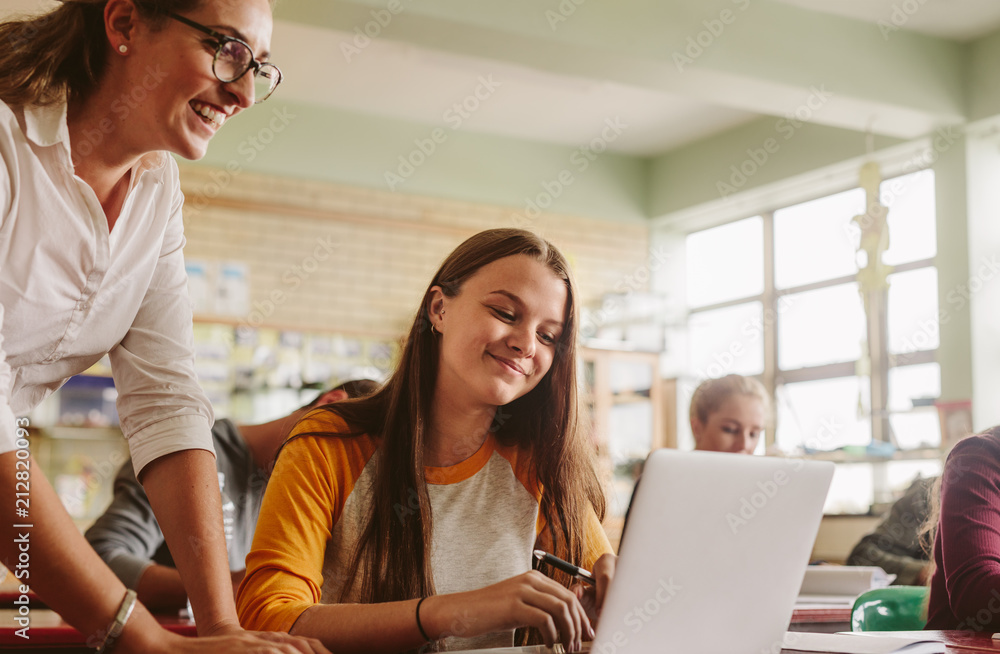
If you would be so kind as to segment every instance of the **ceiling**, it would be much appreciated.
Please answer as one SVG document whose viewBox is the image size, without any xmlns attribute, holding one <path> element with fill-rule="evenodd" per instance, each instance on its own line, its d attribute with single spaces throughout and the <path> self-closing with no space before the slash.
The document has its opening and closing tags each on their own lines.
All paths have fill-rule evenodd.
<svg viewBox="0 0 1000 654">
<path fill-rule="evenodd" d="M 778 0 L 812 11 L 821 12 L 876 24 L 880 21 L 895 26 L 898 22 L 905 29 L 937 37 L 964 42 L 985 36 L 1000 27 L 1000 3 L 995 0 L 911 0 L 907 3 L 900 0 L 838 0 L 834 3 L 827 0 Z"/>
<path fill-rule="evenodd" d="M 891 23 L 900 0 L 752 0 L 618 0 L 613 4 L 596 0 L 420 0 L 285 0 L 277 5 L 272 55 L 286 76 L 279 92 L 284 100 L 409 122 L 534 141 L 583 146 L 596 137 L 610 120 L 629 125 L 608 147 L 624 153 L 648 158 L 765 116 L 789 116 L 813 101 L 814 91 L 830 88 L 831 101 L 809 115 L 807 120 L 906 138 L 920 136 L 940 124 L 961 121 L 963 92 L 937 62 L 951 57 L 958 44 L 1000 29 L 1000 3 L 990 0 L 910 0 L 917 10 L 903 20 L 901 34 L 880 32 L 877 25 Z M 0 0 L 0 15 L 52 5 L 50 0 Z M 928 51 L 928 62 L 915 61 L 912 52 Z M 393 1 L 402 9 L 397 15 L 385 10 Z M 878 84 L 879 78 L 892 77 L 896 85 Z M 700 39 L 707 47 L 690 49 L 694 39 Z M 830 60 L 833 47 L 844 61 Z M 366 28 L 375 38 L 361 36 Z M 385 25 L 372 23 L 380 15 Z"/>
</svg>

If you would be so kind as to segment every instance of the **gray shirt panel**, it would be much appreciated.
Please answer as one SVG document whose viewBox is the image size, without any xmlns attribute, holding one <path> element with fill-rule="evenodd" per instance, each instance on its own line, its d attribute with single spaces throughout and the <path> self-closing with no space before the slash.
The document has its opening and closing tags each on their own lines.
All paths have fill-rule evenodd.
<svg viewBox="0 0 1000 654">
<path fill-rule="evenodd" d="M 495 450 L 483 467 L 469 478 L 451 484 L 427 484 L 433 518 L 431 562 L 437 594 L 445 594 L 479 589 L 530 571 L 532 551 L 536 540 L 538 501 L 518 479 L 508 460 Z M 368 462 L 344 505 L 340 519 L 334 527 L 325 554 L 321 603 L 337 603 L 344 584 L 345 570 L 371 508 L 371 486 L 378 454 L 376 453 Z M 486 634 L 474 637 L 462 637 L 462 633 L 475 627 L 460 616 L 449 629 L 451 635 L 437 642 L 438 650 L 456 650 L 513 646 L 513 630 Z"/>
</svg>

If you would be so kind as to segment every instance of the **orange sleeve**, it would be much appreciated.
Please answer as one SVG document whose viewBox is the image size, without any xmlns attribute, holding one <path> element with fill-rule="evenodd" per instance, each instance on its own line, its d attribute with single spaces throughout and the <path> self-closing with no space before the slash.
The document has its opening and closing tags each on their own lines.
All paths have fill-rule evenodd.
<svg viewBox="0 0 1000 654">
<path fill-rule="evenodd" d="M 606 533 L 594 509 L 591 505 L 588 512 L 587 523 L 585 529 L 585 540 L 584 559 L 581 565 L 586 569 L 592 570 L 595 563 L 605 553 L 615 554 Z"/>
<path fill-rule="evenodd" d="M 334 526 L 355 483 L 375 449 L 373 441 L 366 436 L 347 437 L 333 436 L 301 436 L 287 443 L 280 454 L 264 495 L 251 550 L 246 559 L 247 571 L 238 591 L 236 604 L 241 624 L 249 630 L 289 631 L 303 611 L 320 601 L 325 551 Z M 314 412 L 297 424 L 291 435 L 313 432 L 346 432 L 346 426 L 334 414 Z"/>
<path fill-rule="evenodd" d="M 590 570 L 602 554 L 614 552 L 606 533 L 593 507 L 589 504 L 584 529 L 584 551 L 583 560 L 578 565 Z M 544 491 L 534 473 L 530 458 L 515 448 L 498 448 L 498 450 L 511 464 L 516 476 L 523 486 L 540 501 Z M 536 543 L 538 547 L 561 557 L 566 557 L 565 552 L 553 552 L 552 538 L 543 513 L 539 510 L 536 525 Z"/>
</svg>

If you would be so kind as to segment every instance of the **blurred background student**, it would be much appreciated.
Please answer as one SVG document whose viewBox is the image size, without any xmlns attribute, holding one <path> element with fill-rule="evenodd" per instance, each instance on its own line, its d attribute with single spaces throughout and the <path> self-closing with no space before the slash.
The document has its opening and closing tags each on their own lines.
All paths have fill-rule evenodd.
<svg viewBox="0 0 1000 654">
<path fill-rule="evenodd" d="M 752 454 L 757 447 L 766 423 L 766 417 L 771 405 L 770 397 L 761 383 L 752 377 L 731 374 L 724 377 L 706 380 L 699 385 L 692 396 L 689 414 L 696 450 Z"/>
<path fill-rule="evenodd" d="M 238 425 L 227 419 L 220 419 L 214 423 L 212 430 L 224 506 L 224 517 L 233 521 L 226 526 L 229 564 L 235 592 L 245 573 L 245 559 L 251 545 L 268 474 L 276 452 L 293 427 L 309 409 L 349 398 L 362 397 L 375 391 L 379 385 L 371 380 L 364 379 L 347 382 L 321 394 L 312 402 L 284 417 L 258 425 Z M 186 605 L 187 594 L 143 488 L 136 479 L 133 466 L 129 459 L 115 477 L 113 502 L 85 534 L 87 540 L 126 586 L 137 591 L 139 600 L 152 610 L 180 609 Z M 232 505 L 231 515 L 225 513 L 229 501 Z"/>
<path fill-rule="evenodd" d="M 928 518 L 930 511 L 930 493 L 938 477 L 915 479 L 902 498 L 892 505 L 889 513 L 873 532 L 863 537 L 852 550 L 846 561 L 847 566 L 877 566 L 889 573 L 897 575 L 893 585 L 925 585 L 932 569 L 929 560 L 929 544 L 921 535 L 921 528 Z"/>
</svg>

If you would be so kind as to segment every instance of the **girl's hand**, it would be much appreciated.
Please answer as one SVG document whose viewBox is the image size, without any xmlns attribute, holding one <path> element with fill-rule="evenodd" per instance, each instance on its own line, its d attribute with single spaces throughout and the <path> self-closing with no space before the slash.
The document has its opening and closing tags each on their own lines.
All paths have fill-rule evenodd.
<svg viewBox="0 0 1000 654">
<path fill-rule="evenodd" d="M 584 608 L 591 623 L 596 626 L 610 585 L 615 573 L 617 556 L 612 554 L 604 554 L 598 559 L 593 568 L 592 573 L 597 585 L 583 584 L 575 584 L 572 588 L 573 592 L 579 599 L 581 604 Z"/>
<path fill-rule="evenodd" d="M 593 639 L 594 633 L 591 624 L 576 594 L 537 571 L 531 571 L 476 591 L 428 597 L 421 606 L 421 622 L 430 637 L 436 639 L 452 636 L 467 637 L 522 627 L 533 627 L 539 630 L 546 645 L 551 646 L 560 641 L 569 652 L 580 651 L 583 639 Z"/>
</svg>

